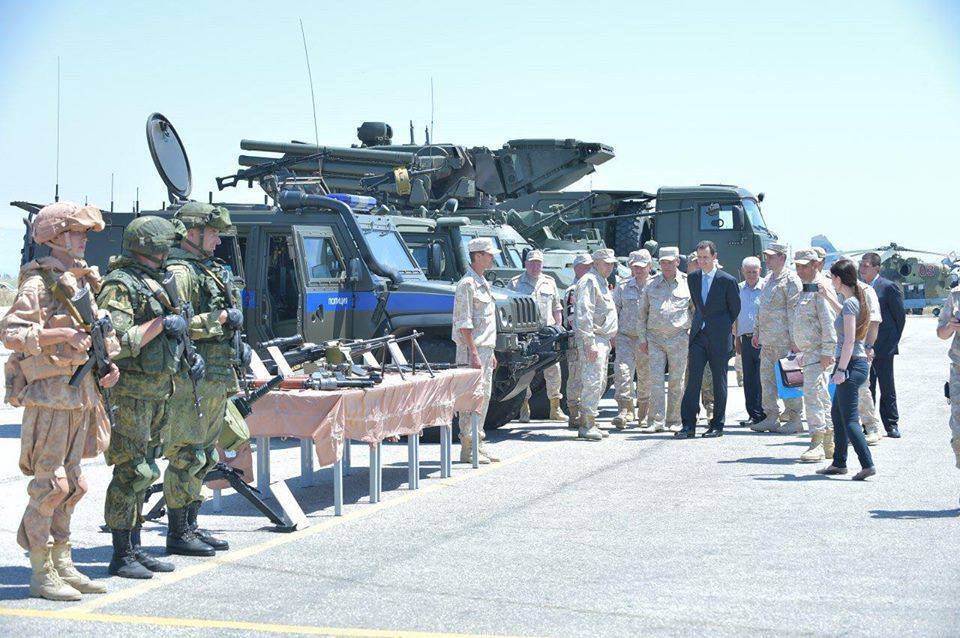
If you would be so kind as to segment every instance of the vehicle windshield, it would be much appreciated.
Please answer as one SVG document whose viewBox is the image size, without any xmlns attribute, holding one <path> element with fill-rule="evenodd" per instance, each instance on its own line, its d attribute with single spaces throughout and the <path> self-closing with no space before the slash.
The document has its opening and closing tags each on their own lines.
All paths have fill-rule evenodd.
<svg viewBox="0 0 960 638">
<path fill-rule="evenodd" d="M 376 228 L 367 228 L 362 231 L 373 254 L 383 263 L 401 272 L 421 272 L 403 243 L 396 231 Z"/>
<path fill-rule="evenodd" d="M 494 256 L 494 267 L 511 267 L 505 260 L 503 251 L 503 247 L 498 238 L 494 236 L 488 237 L 492 241 L 497 249 L 502 251 Z M 475 238 L 473 237 L 462 233 L 461 238 L 462 247 L 469 260 L 468 244 L 470 240 Z"/>
<path fill-rule="evenodd" d="M 758 204 L 753 199 L 744 199 L 742 202 L 743 207 L 750 221 L 750 223 L 754 230 L 761 230 L 769 232 L 767 228 Z"/>
<path fill-rule="evenodd" d="M 561 269 L 571 267 L 576 257 L 577 253 L 567 252 L 560 252 L 546 251 L 544 254 L 544 268 L 553 269 Z"/>
</svg>

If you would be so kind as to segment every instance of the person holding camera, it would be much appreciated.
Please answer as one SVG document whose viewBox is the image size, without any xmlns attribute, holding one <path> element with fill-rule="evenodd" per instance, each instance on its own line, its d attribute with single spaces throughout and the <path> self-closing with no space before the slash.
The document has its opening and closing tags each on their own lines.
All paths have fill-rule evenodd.
<svg viewBox="0 0 960 638">
<path fill-rule="evenodd" d="M 876 469 L 859 421 L 858 396 L 860 388 L 866 383 L 869 373 L 869 366 L 864 341 L 870 326 L 869 311 L 863 290 L 858 285 L 857 268 L 850 259 L 842 259 L 832 265 L 830 271 L 837 296 L 824 286 L 819 287 L 820 295 L 836 310 L 837 316 L 834 325 L 837 335 L 837 344 L 835 354 L 837 362 L 832 375 L 832 382 L 837 385 L 831 409 L 834 432 L 835 449 L 832 464 L 816 473 L 822 475 L 841 475 L 847 473 L 847 460 L 848 444 L 852 444 L 863 469 L 853 476 L 853 480 L 861 481 L 876 474 Z"/>
</svg>

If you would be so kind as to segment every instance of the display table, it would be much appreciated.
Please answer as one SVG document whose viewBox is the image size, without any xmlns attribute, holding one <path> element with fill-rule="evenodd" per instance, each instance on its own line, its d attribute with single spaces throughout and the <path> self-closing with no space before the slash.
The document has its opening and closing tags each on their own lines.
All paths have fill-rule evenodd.
<svg viewBox="0 0 960 638">
<path fill-rule="evenodd" d="M 345 469 L 349 470 L 349 447 L 352 440 L 370 446 L 370 503 L 380 500 L 382 469 L 381 447 L 384 439 L 408 435 L 408 457 L 409 489 L 417 489 L 419 485 L 419 435 L 424 428 L 441 427 L 441 478 L 450 476 L 452 465 L 452 442 L 451 421 L 456 412 L 471 413 L 474 432 L 480 427 L 478 414 L 484 403 L 480 370 L 467 368 L 435 371 L 432 378 L 425 370 L 402 379 L 399 374 L 389 372 L 381 383 L 369 388 L 332 391 L 283 389 L 271 391 L 256 403 L 252 413 L 246 419 L 251 435 L 257 442 L 257 487 L 265 496 L 269 496 L 270 476 L 270 437 L 285 437 L 301 439 L 301 473 L 308 485 L 313 483 L 313 462 L 314 456 L 321 467 L 333 465 L 335 515 L 342 515 L 343 495 L 342 479 Z"/>
</svg>

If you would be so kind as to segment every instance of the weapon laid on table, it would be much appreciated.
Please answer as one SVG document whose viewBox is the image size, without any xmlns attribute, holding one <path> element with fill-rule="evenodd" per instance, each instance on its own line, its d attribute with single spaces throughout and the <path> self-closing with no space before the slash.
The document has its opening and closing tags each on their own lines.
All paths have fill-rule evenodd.
<svg viewBox="0 0 960 638">
<path fill-rule="evenodd" d="M 350 377 L 339 371 L 322 371 L 312 373 L 308 378 L 303 381 L 303 388 L 306 389 L 327 391 L 348 388 L 366 388 L 373 387 L 383 379 L 371 376 L 365 377 Z"/>
<path fill-rule="evenodd" d="M 252 405 L 272 390 L 280 386 L 285 377 L 278 374 L 253 391 L 249 391 L 245 396 L 234 396 L 229 399 L 240 413 L 241 417 L 245 418 L 252 413 Z"/>
<path fill-rule="evenodd" d="M 198 355 L 196 347 L 189 335 L 190 325 L 194 315 L 194 311 L 192 305 L 189 301 L 181 299 L 174 274 L 169 271 L 162 281 L 162 286 L 171 304 L 187 323 L 187 330 L 178 340 L 178 350 L 177 355 L 188 367 L 188 375 L 191 381 L 195 400 L 195 408 L 199 417 L 203 417 L 198 389 L 199 380 L 193 372 Z"/>
<path fill-rule="evenodd" d="M 108 333 L 114 330 L 109 314 L 99 319 L 93 311 L 91 292 L 88 288 L 83 287 L 71 298 L 70 302 L 77 312 L 82 323 L 82 327 L 90 335 L 92 344 L 88 352 L 88 360 L 73 373 L 69 382 L 70 387 L 77 387 L 88 373 L 93 370 L 98 380 L 108 375 L 112 369 L 112 364 L 105 341 Z M 109 390 L 97 384 L 103 399 L 105 408 L 110 425 L 114 427 L 113 413 L 115 409 L 111 402 Z"/>
<path fill-rule="evenodd" d="M 295 348 L 301 347 L 304 343 L 304 339 L 300 334 L 287 337 L 280 337 L 265 341 L 260 342 L 260 346 L 263 348 L 275 347 L 280 348 L 281 352 L 285 352 Z"/>
</svg>

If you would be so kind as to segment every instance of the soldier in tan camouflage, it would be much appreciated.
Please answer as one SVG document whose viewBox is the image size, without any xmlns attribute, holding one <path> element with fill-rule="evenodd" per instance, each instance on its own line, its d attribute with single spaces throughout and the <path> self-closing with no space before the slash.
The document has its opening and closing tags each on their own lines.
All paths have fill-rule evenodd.
<svg viewBox="0 0 960 638">
<path fill-rule="evenodd" d="M 960 287 L 955 287 L 950 292 L 938 315 L 937 336 L 944 340 L 951 339 L 949 354 L 950 363 L 949 382 L 949 392 L 950 410 L 949 425 L 951 432 L 951 446 L 955 454 L 957 468 L 960 468 Z"/>
<path fill-rule="evenodd" d="M 613 249 L 600 249 L 593 253 L 593 268 L 578 281 L 576 291 L 576 333 L 582 348 L 580 352 L 580 368 L 583 387 L 581 397 L 582 423 L 578 430 L 578 437 L 587 440 L 600 440 L 606 434 L 596 426 L 599 402 L 606 386 L 606 379 L 611 340 L 615 337 L 618 329 L 617 314 L 607 281 L 617 262 Z"/>
<path fill-rule="evenodd" d="M 21 268 L 17 297 L 0 324 L 3 345 L 12 351 L 6 365 L 6 403 L 24 408 L 21 432 L 20 469 L 31 478 L 27 490 L 30 498 L 17 534 L 18 545 L 29 551 L 32 570 L 29 595 L 54 600 L 79 600 L 82 593 L 105 593 L 106 587 L 80 573 L 72 563 L 70 537 L 71 514 L 88 489 L 81 470 L 81 458 L 97 457 L 109 436 L 109 425 L 94 374 L 86 374 L 75 388 L 68 384 L 74 371 L 87 361 L 91 340 L 71 299 L 84 288 L 93 296 L 101 287 L 99 271 L 83 262 L 88 231 L 101 232 L 105 225 L 98 208 L 61 201 L 41 208 L 31 228 L 33 242 L 50 247 L 50 256 L 31 261 Z M 111 388 L 120 377 L 116 365 L 98 383 L 104 388 Z M 114 334 L 109 334 L 107 346 L 112 357 L 120 351 Z"/>
<path fill-rule="evenodd" d="M 483 424 L 491 396 L 493 372 L 497 364 L 494 352 L 497 338 L 495 304 L 491 287 L 482 274 L 492 266 L 494 256 L 501 251 L 495 248 L 491 239 L 483 237 L 471 239 L 467 246 L 471 263 L 466 273 L 456 285 L 452 324 L 452 338 L 457 346 L 456 363 L 482 370 L 482 387 L 486 400 L 479 416 L 480 426 L 478 431 L 480 439 L 478 443 L 479 456 L 478 463 L 487 464 L 500 460 L 484 444 Z M 470 414 L 461 413 L 459 417 L 461 450 L 460 461 L 464 463 L 473 463 Z"/>
<path fill-rule="evenodd" d="M 680 408 L 684 386 L 692 311 L 691 298 L 685 275 L 679 272 L 679 250 L 675 247 L 660 247 L 658 260 L 661 272 L 650 279 L 641 296 L 640 318 L 638 332 L 641 350 L 649 355 L 650 379 L 650 406 L 646 426 L 640 431 L 646 433 L 661 432 L 667 429 L 679 430 L 681 426 Z M 668 365 L 669 375 L 666 402 L 664 396 L 664 382 Z"/>
<path fill-rule="evenodd" d="M 759 307 L 753 339 L 753 346 L 761 348 L 760 363 L 760 372 L 763 410 L 766 416 L 764 420 L 749 427 L 757 432 L 774 432 L 786 434 L 796 433 L 802 431 L 802 400 L 798 398 L 783 399 L 785 408 L 781 414 L 777 385 L 777 362 L 791 352 L 791 337 L 794 309 L 801 290 L 801 283 L 795 272 L 786 267 L 787 245 L 775 241 L 763 252 L 769 273 L 760 296 Z"/>
<path fill-rule="evenodd" d="M 630 252 L 629 265 L 633 276 L 619 283 L 612 293 L 618 317 L 618 330 L 615 340 L 615 380 L 618 415 L 611 421 L 616 428 L 624 429 L 630 421 L 641 422 L 646 419 L 649 404 L 650 384 L 648 354 L 641 351 L 638 335 L 640 316 L 640 298 L 648 281 L 652 258 L 646 249 Z M 633 383 L 636 376 L 636 391 Z"/>
<path fill-rule="evenodd" d="M 881 421 L 877 413 L 877 409 L 869 389 L 869 383 L 865 383 L 860 386 L 858 393 L 858 409 L 867 444 L 871 446 L 876 446 L 883 437 L 884 429 L 880 427 Z M 876 340 L 882 318 L 879 300 L 873 287 L 858 279 L 857 285 L 863 293 L 866 300 L 869 312 L 870 325 L 864 343 L 869 363 L 872 365 L 874 355 L 873 346 Z"/>
<path fill-rule="evenodd" d="M 830 399 L 827 384 L 826 372 L 832 369 L 837 338 L 834 326 L 835 314 L 820 292 L 816 281 L 817 269 L 817 254 L 811 249 L 802 249 L 795 253 L 794 262 L 803 286 L 812 286 L 810 290 L 802 289 L 794 310 L 794 317 L 791 327 L 791 336 L 794 348 L 799 353 L 803 374 L 803 399 L 807 422 L 811 435 L 810 447 L 800 457 L 801 462 L 819 462 L 832 457 L 833 439 L 832 426 L 828 426 L 824 406 L 829 405 Z"/>
<path fill-rule="evenodd" d="M 512 291 L 531 296 L 536 302 L 543 320 L 547 326 L 560 325 L 562 318 L 562 309 L 555 279 L 542 272 L 543 262 L 543 251 L 533 250 L 526 255 L 525 272 L 511 279 L 507 287 Z M 549 420 L 556 421 L 564 420 L 560 411 L 561 389 L 562 381 L 560 363 L 558 362 L 544 369 L 543 374 L 550 406 Z M 529 400 L 532 392 L 528 387 L 520 414 L 520 422 L 529 422 L 530 418 Z"/>
<path fill-rule="evenodd" d="M 575 277 L 574 283 L 564 292 L 564 327 L 572 331 L 568 341 L 568 349 L 566 354 L 567 364 L 567 377 L 566 392 L 569 429 L 579 429 L 581 422 L 581 409 L 582 381 L 580 371 L 580 348 L 575 327 L 576 305 L 576 284 L 592 267 L 593 260 L 589 254 L 581 253 L 575 259 L 573 265 Z"/>
</svg>

